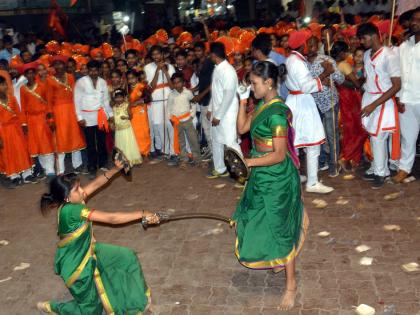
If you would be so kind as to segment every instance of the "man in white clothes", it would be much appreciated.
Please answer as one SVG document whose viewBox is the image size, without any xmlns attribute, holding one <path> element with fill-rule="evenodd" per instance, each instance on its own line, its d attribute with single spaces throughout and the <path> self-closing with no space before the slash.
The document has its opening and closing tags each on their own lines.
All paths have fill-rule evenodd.
<svg viewBox="0 0 420 315">
<path fill-rule="evenodd" d="M 210 47 L 210 58 L 216 66 L 213 71 L 211 89 L 212 93 L 209 108 L 207 114 L 207 118 L 211 121 L 212 125 L 211 133 L 214 170 L 207 177 L 211 179 L 228 176 L 227 168 L 224 162 L 224 147 L 225 145 L 241 152 L 238 141 L 236 124 L 239 104 L 237 96 L 238 80 L 236 72 L 226 59 L 225 48 L 223 44 L 218 42 L 213 42 Z"/>
<path fill-rule="evenodd" d="M 107 170 L 108 161 L 106 147 L 106 136 L 107 120 L 114 115 L 110 105 L 109 92 L 107 84 L 105 80 L 99 77 L 100 62 L 92 60 L 87 65 L 88 71 L 88 75 L 81 78 L 76 82 L 74 93 L 74 98 L 76 109 L 77 118 L 83 129 L 87 146 L 88 169 L 90 178 L 95 178 L 98 168 L 102 170 Z"/>
<path fill-rule="evenodd" d="M 175 72 L 174 67 L 170 64 L 165 63 L 162 48 L 157 45 L 151 47 L 150 52 L 153 61 L 145 66 L 144 69 L 148 83 L 152 91 L 152 98 L 151 107 L 149 111 L 149 123 L 151 131 L 152 141 L 152 146 L 151 150 L 152 156 L 158 157 L 162 153 L 165 155 L 170 155 L 171 159 L 175 159 L 174 142 L 174 133 L 172 125 L 170 122 L 167 107 L 167 100 L 173 86 L 171 81 L 171 77 Z"/>
<path fill-rule="evenodd" d="M 399 114 L 401 133 L 401 156 L 400 160 L 399 171 L 397 175 L 392 178 L 395 183 L 400 183 L 404 181 L 411 172 L 414 164 L 416 152 L 416 144 L 420 128 L 420 87 L 419 89 L 420 78 L 420 7 L 418 7 L 411 16 L 410 25 L 411 37 L 400 45 L 399 50 L 401 73 L 401 79 L 402 83 L 399 98 L 402 113 Z"/>
<path fill-rule="evenodd" d="M 321 144 L 325 142 L 325 135 L 323 125 L 315 102 L 311 93 L 320 92 L 323 88 L 322 80 L 327 85 L 329 75 L 333 73 L 334 69 L 330 63 L 324 62 L 321 64 L 325 71 L 316 78 L 313 78 L 309 70 L 308 63 L 303 54 L 305 43 L 311 37 L 311 33 L 304 30 L 291 32 L 289 39 L 289 45 L 291 49 L 294 49 L 286 61 L 287 75 L 285 83 L 290 92 L 285 102 L 292 111 L 293 117 L 293 124 L 296 133 L 294 144 L 296 149 L 306 148 L 307 172 L 306 192 L 325 194 L 332 192 L 335 189 L 322 184 L 318 179 L 318 160 L 320 153 Z"/>
<path fill-rule="evenodd" d="M 367 132 L 370 134 L 370 139 L 373 156 L 371 168 L 364 174 L 363 179 L 367 181 L 373 181 L 372 189 L 379 189 L 383 187 L 386 179 L 391 174 L 388 165 L 388 148 L 387 141 L 391 133 L 399 132 L 398 125 L 398 115 L 396 102 L 394 97 L 401 87 L 400 69 L 398 57 L 389 47 L 384 47 L 381 42 L 378 28 L 371 23 L 366 23 L 359 26 L 357 31 L 357 35 L 360 39 L 362 44 L 367 50 L 364 56 L 364 62 L 366 79 L 362 101 L 362 123 Z M 399 145 L 393 145 L 391 149 L 396 150 L 400 149 Z M 398 154 L 393 154 L 396 160 Z"/>
</svg>

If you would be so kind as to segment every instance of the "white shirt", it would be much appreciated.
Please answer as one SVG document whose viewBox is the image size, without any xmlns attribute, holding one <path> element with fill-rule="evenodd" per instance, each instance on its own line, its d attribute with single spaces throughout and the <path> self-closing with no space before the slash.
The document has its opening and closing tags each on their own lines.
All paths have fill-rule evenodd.
<svg viewBox="0 0 420 315">
<path fill-rule="evenodd" d="M 166 101 L 168 98 L 170 91 L 171 91 L 169 87 L 163 87 L 165 88 L 161 88 L 155 89 L 152 93 L 152 102 Z M 149 86 L 153 80 L 154 77 L 157 69 L 157 63 L 153 62 L 148 64 L 144 67 L 144 69 Z M 158 79 L 156 84 L 158 85 L 162 84 L 166 84 L 169 82 L 168 81 L 165 75 L 161 69 L 159 72 Z M 175 72 L 175 68 L 170 64 L 166 64 L 168 68 L 169 77 L 171 77 Z"/>
<path fill-rule="evenodd" d="M 403 103 L 420 104 L 420 42 L 415 43 L 415 36 L 412 36 L 407 40 L 400 45 L 399 50 L 400 61 L 401 71 L 401 76 L 402 84 L 400 92 L 400 101 Z"/>
<path fill-rule="evenodd" d="M 226 60 L 215 66 L 212 78 L 212 83 L 211 88 L 212 92 L 209 111 L 210 110 L 216 119 L 221 120 L 227 115 L 237 115 L 238 106 L 238 102 L 236 97 L 236 93 L 238 88 L 238 80 L 236 72 L 234 68 L 229 64 L 227 60 Z"/>
<path fill-rule="evenodd" d="M 189 112 L 191 116 L 179 120 L 182 121 L 186 121 L 195 116 L 196 108 L 195 104 L 191 103 L 193 96 L 192 92 L 186 88 L 183 88 L 182 92 L 180 93 L 175 89 L 170 92 L 168 99 L 168 111 L 170 116 L 174 116 L 178 117 L 185 114 Z"/>
<path fill-rule="evenodd" d="M 107 84 L 105 80 L 101 78 L 97 78 L 96 89 L 89 75 L 81 78 L 76 82 L 74 92 L 74 98 L 78 122 L 85 119 L 87 127 L 94 126 L 98 124 L 97 118 L 98 114 L 98 110 L 102 107 L 105 111 L 108 118 L 113 116 L 113 112 L 110 106 L 109 92 Z"/>
<path fill-rule="evenodd" d="M 239 103 L 237 95 L 238 85 L 238 81 L 237 74 L 233 66 L 229 64 L 227 60 L 225 60 L 215 66 L 212 77 L 211 92 L 211 98 L 208 110 L 212 113 L 212 117 L 220 120 L 219 126 L 212 126 L 212 135 L 213 139 L 216 143 L 223 144 L 230 146 L 237 142 L 237 134 L 236 123 Z"/>
</svg>

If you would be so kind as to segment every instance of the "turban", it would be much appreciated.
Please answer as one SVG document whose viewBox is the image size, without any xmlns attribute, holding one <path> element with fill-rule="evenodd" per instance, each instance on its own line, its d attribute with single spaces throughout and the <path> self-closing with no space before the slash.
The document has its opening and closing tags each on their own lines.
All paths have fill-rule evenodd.
<svg viewBox="0 0 420 315">
<path fill-rule="evenodd" d="M 68 57 L 66 56 L 60 55 L 56 55 L 51 58 L 51 64 L 54 64 L 56 62 L 61 62 L 65 64 L 67 64 L 68 60 Z"/>
<path fill-rule="evenodd" d="M 93 57 L 93 59 L 98 57 L 98 55 L 99 55 L 103 56 L 103 52 L 102 52 L 101 48 L 95 48 L 91 50 L 90 55 L 92 59 Z"/>
<path fill-rule="evenodd" d="M 38 66 L 38 63 L 36 62 L 32 62 L 30 63 L 24 64 L 21 69 L 22 69 L 22 73 L 26 73 L 24 72 L 31 70 L 36 70 Z"/>
<path fill-rule="evenodd" d="M 292 49 L 296 49 L 304 45 L 306 42 L 312 35 L 310 31 L 303 29 L 302 30 L 294 31 L 290 33 L 289 40 L 288 39 L 289 47 Z"/>
</svg>

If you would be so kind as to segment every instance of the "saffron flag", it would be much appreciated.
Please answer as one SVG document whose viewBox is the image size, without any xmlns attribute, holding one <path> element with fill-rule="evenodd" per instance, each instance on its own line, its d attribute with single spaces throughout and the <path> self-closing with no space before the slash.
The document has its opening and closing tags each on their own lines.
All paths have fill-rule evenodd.
<svg viewBox="0 0 420 315">
<path fill-rule="evenodd" d="M 406 12 L 414 9 L 420 6 L 420 0 L 399 0 L 397 9 L 396 14 L 396 15 L 400 15 Z"/>
<path fill-rule="evenodd" d="M 74 6 L 77 2 L 77 0 L 70 0 L 70 7 Z"/>
</svg>

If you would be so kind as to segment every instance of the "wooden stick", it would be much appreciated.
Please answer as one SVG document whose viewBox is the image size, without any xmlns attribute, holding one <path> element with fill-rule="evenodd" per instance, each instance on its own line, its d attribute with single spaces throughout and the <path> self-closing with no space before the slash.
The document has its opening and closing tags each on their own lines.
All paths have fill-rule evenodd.
<svg viewBox="0 0 420 315">
<path fill-rule="evenodd" d="M 330 90 L 331 96 L 330 100 L 331 104 L 333 129 L 333 138 L 334 162 L 336 169 L 336 171 L 338 171 L 337 167 L 338 162 L 337 155 L 337 146 L 336 141 L 337 139 L 335 121 L 335 108 L 333 92 L 333 83 L 334 85 L 333 79 L 331 74 L 330 76 Z M 331 57 L 331 45 L 329 32 L 328 30 L 326 34 L 327 36 L 327 46 L 328 56 Z"/>
<path fill-rule="evenodd" d="M 393 0 L 391 12 L 391 22 L 390 26 L 388 42 L 388 46 L 391 46 L 392 40 L 391 42 L 393 30 L 394 24 L 395 13 L 396 5 L 396 0 Z"/>
</svg>

